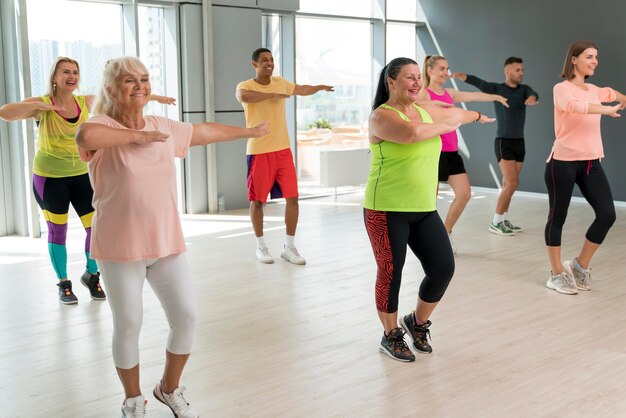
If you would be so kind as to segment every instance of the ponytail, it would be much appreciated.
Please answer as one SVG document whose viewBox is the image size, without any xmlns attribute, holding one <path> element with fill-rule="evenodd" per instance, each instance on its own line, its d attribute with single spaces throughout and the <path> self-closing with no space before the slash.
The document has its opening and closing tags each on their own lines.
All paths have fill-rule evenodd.
<svg viewBox="0 0 626 418">
<path fill-rule="evenodd" d="M 439 60 L 446 60 L 446 58 L 442 56 L 438 55 L 427 55 L 425 58 L 423 67 L 422 71 L 423 87 L 425 88 L 429 87 L 430 83 L 430 76 L 427 71 L 434 68 L 436 64 Z"/>
<path fill-rule="evenodd" d="M 403 66 L 412 64 L 417 65 L 415 61 L 409 58 L 400 57 L 392 60 L 381 70 L 372 109 L 374 110 L 389 100 L 389 95 L 388 78 L 395 80 Z"/>
</svg>

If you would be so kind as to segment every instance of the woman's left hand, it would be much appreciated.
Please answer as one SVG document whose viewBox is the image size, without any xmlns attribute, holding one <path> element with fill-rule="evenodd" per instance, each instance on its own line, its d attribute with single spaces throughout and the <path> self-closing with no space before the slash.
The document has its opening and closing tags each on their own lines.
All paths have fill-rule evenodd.
<svg viewBox="0 0 626 418">
<path fill-rule="evenodd" d="M 163 96 L 157 95 L 152 95 L 151 98 L 152 100 L 156 101 L 161 104 L 175 105 L 176 103 L 176 99 L 172 97 Z"/>
<path fill-rule="evenodd" d="M 489 117 L 483 114 L 481 114 L 480 118 L 476 121 L 482 124 L 495 122 L 494 121 L 497 119 Z"/>
</svg>

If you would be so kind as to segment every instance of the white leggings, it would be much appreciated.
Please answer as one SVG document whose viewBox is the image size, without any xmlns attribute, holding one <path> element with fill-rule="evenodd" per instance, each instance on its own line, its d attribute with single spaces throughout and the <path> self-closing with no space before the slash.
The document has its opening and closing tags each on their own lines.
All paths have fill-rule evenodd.
<svg viewBox="0 0 626 418">
<path fill-rule="evenodd" d="M 146 278 L 164 309 L 170 328 L 167 350 L 174 354 L 189 354 L 191 350 L 196 318 L 196 309 L 190 271 L 185 252 L 158 259 L 149 259 L 132 262 L 122 262 L 98 261 L 108 300 L 112 311 L 114 324 L 113 341 L 113 358 L 115 366 L 122 369 L 129 369 L 139 364 L 139 350 L 138 343 L 143 317 L 142 288 Z"/>
</svg>

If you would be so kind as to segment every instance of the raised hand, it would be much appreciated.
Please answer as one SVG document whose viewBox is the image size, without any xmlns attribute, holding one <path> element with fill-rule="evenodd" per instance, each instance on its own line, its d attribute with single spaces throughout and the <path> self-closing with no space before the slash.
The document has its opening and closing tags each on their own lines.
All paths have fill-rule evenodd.
<svg viewBox="0 0 626 418">
<path fill-rule="evenodd" d="M 133 143 L 140 145 L 144 145 L 156 142 L 165 142 L 169 136 L 166 134 L 159 131 L 137 131 L 137 139 Z"/>
<path fill-rule="evenodd" d="M 531 106 L 539 104 L 536 96 L 531 96 L 527 98 L 524 104 L 527 106 Z"/>
<path fill-rule="evenodd" d="M 493 122 L 497 119 L 489 117 L 483 114 L 481 114 L 480 118 L 477 122 L 482 123 L 480 124 L 491 123 Z"/>
<path fill-rule="evenodd" d="M 249 129 L 250 133 L 249 137 L 260 137 L 266 135 L 270 132 L 269 127 L 269 122 L 265 121 L 258 125 Z"/>
<path fill-rule="evenodd" d="M 500 95 L 496 95 L 495 101 L 497 101 L 501 103 L 504 106 L 508 108 L 509 107 L 508 103 L 508 99 Z M 533 97 L 535 96 L 530 96 Z"/>
</svg>

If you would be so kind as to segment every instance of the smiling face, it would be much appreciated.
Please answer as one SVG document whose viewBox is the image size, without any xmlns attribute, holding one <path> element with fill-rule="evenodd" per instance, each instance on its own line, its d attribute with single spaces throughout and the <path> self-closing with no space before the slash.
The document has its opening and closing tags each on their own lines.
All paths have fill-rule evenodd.
<svg viewBox="0 0 626 418">
<path fill-rule="evenodd" d="M 56 92 L 59 92 L 65 90 L 72 92 L 77 88 L 80 78 L 80 74 L 77 65 L 69 62 L 60 62 L 58 65 L 53 78 L 53 83 L 56 84 Z"/>
<path fill-rule="evenodd" d="M 408 101 L 413 102 L 417 101 L 418 94 L 422 87 L 422 83 L 420 70 L 418 64 L 408 64 L 403 66 L 399 73 L 397 74 L 396 79 L 388 78 L 388 82 L 390 95 L 390 99 L 401 101 Z"/>
<path fill-rule="evenodd" d="M 118 79 L 117 82 L 116 90 L 113 95 L 118 107 L 127 109 L 132 108 L 143 108 L 149 101 L 151 94 L 151 88 L 149 74 L 138 71 L 124 72 Z"/>
<path fill-rule="evenodd" d="M 438 59 L 432 67 L 427 69 L 431 84 L 432 83 L 441 86 L 448 80 L 449 76 L 449 68 L 447 60 L 443 59 Z"/>
<path fill-rule="evenodd" d="M 258 61 L 252 61 L 252 64 L 255 70 L 257 78 L 268 78 L 272 76 L 274 68 L 274 59 L 271 52 L 262 52 L 259 56 Z"/>
<path fill-rule="evenodd" d="M 572 56 L 572 63 L 575 74 L 584 78 L 586 78 L 594 75 L 596 68 L 598 64 L 598 53 L 597 49 L 593 48 L 587 48 L 578 56 Z"/>
</svg>

